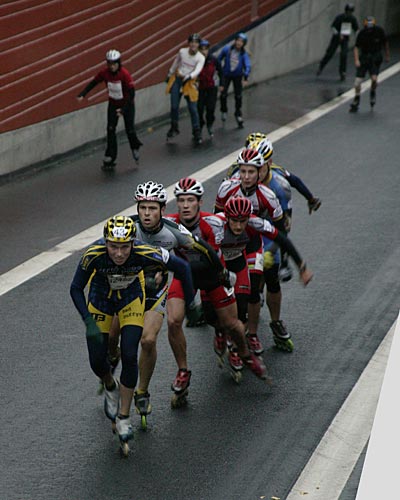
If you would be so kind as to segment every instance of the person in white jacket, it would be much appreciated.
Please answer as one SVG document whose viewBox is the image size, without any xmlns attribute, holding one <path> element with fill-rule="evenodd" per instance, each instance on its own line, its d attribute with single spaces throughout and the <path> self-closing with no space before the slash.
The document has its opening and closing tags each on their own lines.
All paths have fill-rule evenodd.
<svg viewBox="0 0 400 500">
<path fill-rule="evenodd" d="M 167 135 L 167 139 L 175 136 L 179 134 L 179 129 L 178 125 L 179 119 L 179 105 L 182 94 L 186 99 L 191 119 L 193 137 L 196 144 L 201 144 L 201 130 L 197 106 L 198 96 L 198 90 L 196 85 L 196 81 L 204 65 L 205 59 L 204 55 L 199 52 L 200 35 L 195 33 L 188 37 L 189 46 L 180 49 L 171 66 L 168 73 L 167 84 L 167 93 L 170 93 L 171 105 L 171 125 Z"/>
</svg>

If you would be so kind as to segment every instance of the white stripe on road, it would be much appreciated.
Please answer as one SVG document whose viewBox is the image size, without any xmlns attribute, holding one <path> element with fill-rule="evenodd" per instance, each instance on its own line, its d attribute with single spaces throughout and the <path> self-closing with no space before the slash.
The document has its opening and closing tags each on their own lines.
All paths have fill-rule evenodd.
<svg viewBox="0 0 400 500">
<path fill-rule="evenodd" d="M 285 500 L 298 500 L 303 497 L 309 500 L 338 500 L 347 481 L 369 438 L 385 371 L 396 324 L 394 323 L 365 369 L 320 442 L 306 466 L 288 496 Z M 380 495 L 356 498 L 359 500 L 365 500 L 374 498 L 394 498 L 390 495 Z M 398 489 L 396 474 L 392 480 L 397 483 L 392 485 L 392 493 Z M 382 460 L 385 454 L 380 455 L 379 475 L 383 468 Z M 391 413 L 392 409 L 388 404 L 385 413 Z M 382 422 L 375 422 L 374 429 L 379 426 Z M 393 459 L 393 466 L 397 468 L 397 461 Z M 397 334 L 400 329 L 400 322 L 397 323 Z M 392 396 L 392 404 L 394 394 L 398 394 L 397 387 Z M 397 421 L 394 428 L 399 425 Z M 391 431 L 386 429 L 387 434 Z M 386 459 L 384 464 L 386 468 Z"/>
<path fill-rule="evenodd" d="M 68 257 L 87 246 L 101 235 L 105 220 L 77 235 L 30 259 L 0 276 L 0 296 L 10 291 Z M 352 98 L 354 90 L 350 90 L 286 125 L 270 133 L 269 138 L 275 143 L 279 140 L 304 126 L 313 122 Z M 238 150 L 190 175 L 203 182 L 223 172 L 236 160 L 239 150 Z M 400 71 L 400 62 L 386 69 L 380 76 L 380 82 Z M 135 204 L 119 213 L 128 215 L 134 213 Z M 167 188 L 169 198 L 173 198 L 173 184 Z M 364 92 L 368 87 L 364 85 Z"/>
</svg>

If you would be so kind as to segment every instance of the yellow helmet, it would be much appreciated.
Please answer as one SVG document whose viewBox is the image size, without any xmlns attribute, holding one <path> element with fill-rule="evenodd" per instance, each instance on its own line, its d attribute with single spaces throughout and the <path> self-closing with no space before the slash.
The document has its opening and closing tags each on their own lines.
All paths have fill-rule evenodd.
<svg viewBox="0 0 400 500">
<path fill-rule="evenodd" d="M 133 220 L 129 217 L 119 215 L 108 219 L 104 227 L 103 235 L 106 240 L 119 243 L 124 243 L 132 241 L 134 239 L 136 232 L 136 226 Z"/>
<path fill-rule="evenodd" d="M 263 139 L 267 138 L 267 135 L 263 133 L 259 132 L 255 132 L 251 133 L 247 136 L 245 144 L 245 147 L 248 147 L 250 143 L 257 141 L 258 142 Z"/>
</svg>

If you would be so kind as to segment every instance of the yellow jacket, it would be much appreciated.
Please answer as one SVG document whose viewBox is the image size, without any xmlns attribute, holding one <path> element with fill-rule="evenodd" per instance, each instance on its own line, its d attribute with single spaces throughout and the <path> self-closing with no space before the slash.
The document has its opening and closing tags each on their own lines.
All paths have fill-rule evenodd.
<svg viewBox="0 0 400 500">
<path fill-rule="evenodd" d="M 198 94 L 199 94 L 198 90 L 197 81 L 194 79 L 190 79 L 185 82 L 181 88 L 181 92 L 183 96 L 187 97 L 192 102 L 198 102 Z M 170 93 L 172 86 L 175 81 L 177 75 L 173 74 L 175 75 L 171 75 L 167 83 L 166 94 Z"/>
</svg>

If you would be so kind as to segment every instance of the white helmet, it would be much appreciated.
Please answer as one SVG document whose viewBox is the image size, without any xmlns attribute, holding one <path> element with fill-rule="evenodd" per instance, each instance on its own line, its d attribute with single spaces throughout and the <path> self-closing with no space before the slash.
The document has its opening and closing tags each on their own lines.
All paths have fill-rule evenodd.
<svg viewBox="0 0 400 500">
<path fill-rule="evenodd" d="M 181 179 L 175 184 L 174 193 L 176 197 L 180 195 L 194 195 L 200 198 L 204 193 L 204 188 L 201 182 L 197 181 L 192 178 L 187 177 Z"/>
<path fill-rule="evenodd" d="M 240 153 L 237 159 L 237 163 L 240 165 L 248 165 L 253 166 L 257 168 L 261 168 L 264 164 L 264 159 L 261 153 L 259 153 L 256 149 L 248 148 L 244 148 Z"/>
<path fill-rule="evenodd" d="M 152 181 L 147 182 L 138 185 L 135 192 L 134 197 L 137 202 L 142 201 L 154 201 L 164 205 L 167 201 L 167 193 L 163 185 Z"/>
<path fill-rule="evenodd" d="M 121 56 L 120 52 L 117 50 L 109 50 L 106 54 L 106 60 L 110 62 L 117 62 L 120 60 Z"/>
<path fill-rule="evenodd" d="M 271 142 L 268 138 L 264 138 L 263 140 L 251 142 L 248 147 L 252 148 L 256 150 L 263 156 L 264 160 L 265 161 L 266 161 L 272 156 L 273 152 L 273 147 Z"/>
</svg>

